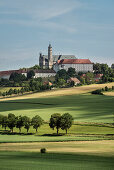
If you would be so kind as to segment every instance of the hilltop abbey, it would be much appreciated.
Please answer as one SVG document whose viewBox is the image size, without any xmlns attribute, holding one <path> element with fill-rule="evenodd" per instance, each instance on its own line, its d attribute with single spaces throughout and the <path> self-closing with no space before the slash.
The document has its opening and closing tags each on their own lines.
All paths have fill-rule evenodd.
<svg viewBox="0 0 114 170">
<path fill-rule="evenodd" d="M 93 72 L 93 63 L 88 59 L 78 59 L 73 55 L 52 55 L 52 48 L 51 44 L 49 44 L 48 49 L 48 55 L 42 55 L 42 53 L 40 53 L 39 60 L 39 64 L 42 69 L 52 69 L 56 72 L 60 70 L 61 69 L 69 70 L 67 69 L 71 67 L 76 69 L 74 70 L 77 72 L 89 72 L 87 71 Z"/>
<path fill-rule="evenodd" d="M 88 59 L 78 59 L 73 55 L 52 55 L 52 48 L 51 44 L 49 44 L 48 49 L 48 55 L 42 55 L 42 53 L 40 53 L 39 60 L 39 64 L 41 69 L 35 70 L 34 69 L 35 74 L 34 78 L 41 77 L 48 77 L 55 76 L 57 72 L 58 71 L 62 69 L 68 70 L 68 68 L 75 68 L 76 73 L 77 72 L 81 72 L 85 73 L 89 71 L 89 72 L 93 72 L 93 63 Z M 21 69 L 17 70 L 12 70 L 4 71 L 0 71 L 0 78 L 2 78 L 9 79 L 10 75 L 15 72 L 23 74 L 27 77 L 27 72 L 30 70 L 28 69 Z"/>
<path fill-rule="evenodd" d="M 52 69 L 54 65 L 54 63 L 55 65 L 58 60 L 67 59 L 75 59 L 77 58 L 73 55 L 52 55 L 52 48 L 51 44 L 49 44 L 48 49 L 48 55 L 42 55 L 42 53 L 40 53 L 39 60 L 39 64 L 42 69 L 49 69 L 47 68 Z"/>
</svg>

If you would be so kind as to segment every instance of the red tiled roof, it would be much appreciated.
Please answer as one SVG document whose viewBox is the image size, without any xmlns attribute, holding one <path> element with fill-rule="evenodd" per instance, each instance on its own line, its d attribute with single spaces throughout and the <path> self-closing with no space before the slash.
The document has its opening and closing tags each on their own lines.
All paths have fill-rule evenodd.
<svg viewBox="0 0 114 170">
<path fill-rule="evenodd" d="M 95 78 L 100 78 L 104 75 L 102 74 L 97 74 L 96 73 Z"/>
<path fill-rule="evenodd" d="M 92 64 L 92 62 L 88 59 L 61 59 L 63 60 L 58 60 L 58 64 Z"/>
<path fill-rule="evenodd" d="M 18 73 L 28 73 L 26 72 L 30 70 L 28 69 L 25 70 L 25 69 L 20 70 L 22 69 L 18 70 L 12 70 L 4 71 L 0 71 L 0 76 L 3 76 L 10 75 L 15 72 Z M 35 73 L 57 73 L 53 70 L 44 70 L 38 69 L 40 70 L 34 70 Z"/>
<path fill-rule="evenodd" d="M 80 82 L 77 78 L 73 77 L 71 77 L 67 80 L 69 81 L 73 81 L 77 83 L 81 83 Z"/>
<path fill-rule="evenodd" d="M 22 70 L 9 70 L 7 71 L 0 71 L 0 76 L 6 75 L 10 75 L 15 72 L 20 73 L 22 73 Z"/>
</svg>

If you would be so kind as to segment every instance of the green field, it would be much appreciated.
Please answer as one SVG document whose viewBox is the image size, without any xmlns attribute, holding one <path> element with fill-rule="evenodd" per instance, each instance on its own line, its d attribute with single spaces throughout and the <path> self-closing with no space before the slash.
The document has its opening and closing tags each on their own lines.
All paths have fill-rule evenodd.
<svg viewBox="0 0 114 170">
<path fill-rule="evenodd" d="M 53 113 L 60 113 L 62 114 L 67 112 L 71 114 L 74 119 L 74 123 L 72 127 L 68 130 L 68 135 L 65 135 L 65 131 L 59 130 L 60 135 L 56 137 L 56 129 L 54 130 L 50 129 L 49 125 L 46 123 L 39 128 L 37 134 L 31 126 L 30 130 L 28 135 L 23 127 L 21 135 L 18 133 L 18 129 L 14 128 L 14 134 L 10 133 L 8 127 L 6 131 L 0 127 L 0 169 L 5 170 L 32 170 L 49 170 L 59 170 L 84 170 L 112 170 L 114 166 L 114 129 L 112 125 L 114 122 L 114 96 L 108 96 L 92 95 L 88 92 L 92 90 L 91 88 L 88 91 L 89 86 L 68 89 L 68 94 L 66 89 L 61 90 L 39 93 L 30 95 L 30 99 L 29 95 L 21 96 L 17 98 L 6 99 L 0 100 L 0 114 L 7 115 L 9 113 L 13 113 L 18 116 L 19 115 L 25 115 L 31 117 L 38 114 L 47 122 Z M 46 154 L 40 154 L 39 152 L 42 147 L 44 147 L 48 150 Z M 96 84 L 91 87 L 96 88 Z"/>
<path fill-rule="evenodd" d="M 113 137 L 114 132 L 114 128 L 112 127 L 107 127 L 103 126 L 95 125 L 94 124 L 89 126 L 90 125 L 76 125 L 74 124 L 68 131 L 68 135 L 65 135 L 65 131 L 61 130 L 61 129 L 59 130 L 60 136 L 56 136 L 56 129 L 52 130 L 49 126 L 48 124 L 44 124 L 39 128 L 37 133 L 35 133 L 35 129 L 34 129 L 31 127 L 29 131 L 29 134 L 27 134 L 26 129 L 22 128 L 21 134 L 19 134 L 19 130 L 15 128 L 14 129 L 14 134 L 10 133 L 10 129 L 9 131 L 8 127 L 6 131 L 0 127 L 0 143 L 5 142 L 5 143 L 12 142 L 32 142 L 49 141 L 79 141 L 84 140 L 82 141 L 95 140 L 100 140 L 104 139 L 105 140 L 110 139 L 114 139 L 114 135 Z"/>
<path fill-rule="evenodd" d="M 56 96 L 39 98 L 15 100 L 4 101 L 0 101 L 0 114 L 6 115 L 9 113 L 13 113 L 16 115 L 26 115 L 30 117 L 32 117 L 37 114 L 41 116 L 45 121 L 49 121 L 51 114 L 56 113 L 60 113 L 62 114 L 67 112 L 71 114 L 73 117 L 75 121 L 84 122 L 96 122 L 109 123 L 113 123 L 113 119 L 114 107 L 113 102 L 114 104 L 114 96 L 108 96 L 102 95 L 104 96 L 97 95 L 83 94 L 79 94 L 81 95 Z"/>
<path fill-rule="evenodd" d="M 110 140 L 111 141 L 105 141 L 101 140 L 103 141 L 87 141 L 65 142 L 49 142 L 27 143 L 7 143 L 9 144 L 1 143 L 0 146 L 0 169 L 4 170 L 6 169 L 10 170 L 15 169 L 27 170 L 31 169 L 34 170 L 38 169 L 43 170 L 47 169 L 56 170 L 56 169 L 63 170 L 63 169 L 70 170 L 75 170 L 73 169 L 82 170 L 95 170 L 99 169 L 108 170 L 112 170 L 114 166 L 114 142 Z M 41 148 L 46 148 L 47 152 L 47 153 L 43 154 L 39 153 L 39 152 Z"/>
<path fill-rule="evenodd" d="M 90 155 L 82 154 L 84 155 L 78 154 L 71 154 L 49 153 L 43 154 L 37 153 L 19 152 L 0 152 L 0 169 L 3 170 L 26 170 L 68 170 L 113 170 L 114 166 L 114 157 L 110 157 Z"/>
</svg>

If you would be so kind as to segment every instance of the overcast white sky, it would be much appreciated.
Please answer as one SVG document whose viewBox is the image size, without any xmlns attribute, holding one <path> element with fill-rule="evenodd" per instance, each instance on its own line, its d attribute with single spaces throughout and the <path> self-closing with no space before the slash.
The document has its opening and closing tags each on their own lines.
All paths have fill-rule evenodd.
<svg viewBox="0 0 114 170">
<path fill-rule="evenodd" d="M 19 69 L 17 68 L 27 67 L 38 64 L 39 52 L 42 52 L 43 54 L 47 54 L 47 48 L 50 41 L 53 48 L 53 54 L 70 54 L 74 55 L 78 58 L 89 58 L 93 62 L 108 63 L 109 65 L 114 62 L 114 9 L 113 11 L 114 4 L 114 0 L 0 0 L 0 70 Z"/>
</svg>

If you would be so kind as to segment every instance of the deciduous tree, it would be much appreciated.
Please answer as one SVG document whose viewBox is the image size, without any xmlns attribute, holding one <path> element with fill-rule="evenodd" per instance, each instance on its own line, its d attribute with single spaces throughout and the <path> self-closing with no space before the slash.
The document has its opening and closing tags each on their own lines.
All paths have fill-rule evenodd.
<svg viewBox="0 0 114 170">
<path fill-rule="evenodd" d="M 61 128 L 62 130 L 66 130 L 66 134 L 67 134 L 67 130 L 71 127 L 73 122 L 73 117 L 68 113 L 66 113 L 62 115 L 61 118 Z"/>
<path fill-rule="evenodd" d="M 50 120 L 49 124 L 50 128 L 54 129 L 55 127 L 57 130 L 57 135 L 61 126 L 61 115 L 58 113 L 54 113 L 56 114 L 52 114 Z"/>
<path fill-rule="evenodd" d="M 43 123 L 43 119 L 38 115 L 37 115 L 33 117 L 31 123 L 32 124 L 34 129 L 36 129 L 36 133 L 38 129 Z"/>
</svg>

